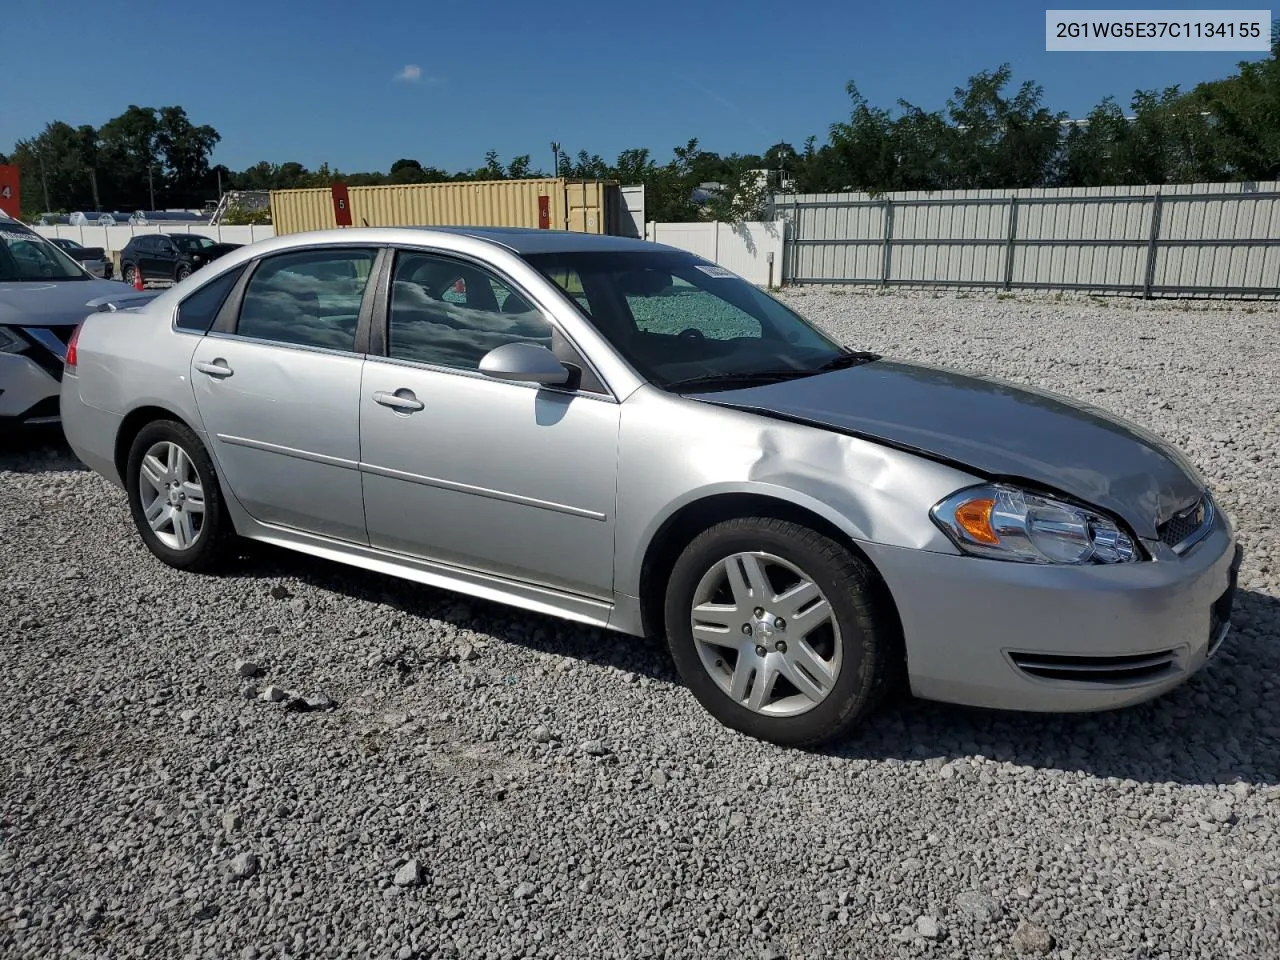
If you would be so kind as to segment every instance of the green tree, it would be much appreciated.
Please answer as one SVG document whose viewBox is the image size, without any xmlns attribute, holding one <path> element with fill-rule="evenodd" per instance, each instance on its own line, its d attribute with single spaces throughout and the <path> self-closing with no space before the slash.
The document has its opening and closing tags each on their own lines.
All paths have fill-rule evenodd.
<svg viewBox="0 0 1280 960">
<path fill-rule="evenodd" d="M 1271 55 L 1266 60 L 1239 63 L 1239 74 L 1224 79 L 1201 84 L 1187 98 L 1208 114 L 1207 123 L 1213 130 L 1212 141 L 1220 175 L 1233 179 L 1252 180 L 1280 179 L 1280 20 L 1273 29 Z"/>
<path fill-rule="evenodd" d="M 818 148 L 816 136 L 810 135 L 805 142 L 804 148 L 797 157 L 794 173 L 797 193 L 816 193 L 833 192 L 852 188 L 845 178 L 843 167 L 832 146 L 827 143 Z"/>
<path fill-rule="evenodd" d="M 209 160 L 221 136 L 211 125 L 193 125 L 182 107 L 168 106 L 159 108 L 153 147 L 163 166 L 164 187 L 163 194 L 167 203 L 178 206 L 198 208 L 213 188 L 215 180 L 211 175 Z"/>
<path fill-rule="evenodd" d="M 657 168 L 647 148 L 629 148 L 621 152 L 612 167 L 604 169 L 597 179 L 613 179 L 624 185 L 642 184 L 653 178 Z"/>
<path fill-rule="evenodd" d="M 1043 186 L 1047 183 L 1059 146 L 1061 124 L 1068 114 L 1051 112 L 1043 104 L 1043 88 L 1026 80 L 1011 97 L 1004 94 L 1012 77 L 1010 65 L 1004 64 L 993 72 L 980 72 L 969 79 L 967 88 L 957 88 L 946 106 L 952 127 L 945 139 L 947 159 L 951 179 L 970 189 L 996 188 L 1001 189 Z"/>
<path fill-rule="evenodd" d="M 830 160 L 835 168 L 830 173 L 840 172 L 838 178 L 854 189 L 872 191 L 896 189 L 899 158 L 896 151 L 894 124 L 888 111 L 882 108 L 872 107 L 854 83 L 850 81 L 845 88 L 852 107 L 849 121 L 833 123 L 829 129 Z"/>
<path fill-rule="evenodd" d="M 570 160 L 567 154 L 561 154 L 558 175 L 563 177 L 575 179 L 607 179 L 610 174 L 610 167 L 599 154 L 588 154 L 585 150 L 578 153 L 575 160 Z"/>
<path fill-rule="evenodd" d="M 74 128 L 60 120 L 48 124 L 40 134 L 28 140 L 20 140 L 15 146 L 12 159 L 14 164 L 19 167 L 24 207 L 31 211 L 93 209 L 93 169 L 96 159 L 96 133 L 90 125 Z"/>
<path fill-rule="evenodd" d="M 391 165 L 387 182 L 391 184 L 415 184 L 429 182 L 428 175 L 418 160 L 407 158 L 401 158 Z"/>
<path fill-rule="evenodd" d="M 769 147 L 765 152 L 763 158 L 764 166 L 771 171 L 776 171 L 782 174 L 789 175 L 794 173 L 800 156 L 791 144 L 784 142 L 779 142 Z"/>
<path fill-rule="evenodd" d="M 771 187 L 769 171 L 761 165 L 761 158 L 753 156 L 744 157 L 732 156 L 726 159 L 726 171 L 721 178 L 722 189 L 713 195 L 699 212 L 699 218 L 732 223 L 761 220 L 767 205 Z"/>
<path fill-rule="evenodd" d="M 110 120 L 99 129 L 99 154 L 103 175 L 100 179 L 104 205 L 123 210 L 150 209 L 153 187 L 157 205 L 162 205 L 164 196 L 163 165 L 157 149 L 159 123 L 155 109 L 131 105 L 122 114 Z"/>
<path fill-rule="evenodd" d="M 662 167 L 653 170 L 646 182 L 646 218 L 662 222 L 687 222 L 699 219 L 699 206 L 694 200 L 694 190 L 702 180 L 698 171 L 700 151 L 695 137 L 674 149 L 672 160 Z"/>
<path fill-rule="evenodd" d="M 525 179 L 540 176 L 540 173 L 531 170 L 531 157 L 527 154 L 514 157 L 508 165 L 506 171 L 506 178 L 513 179 Z"/>
<path fill-rule="evenodd" d="M 234 205 L 228 208 L 222 217 L 220 222 L 226 225 L 263 225 L 272 223 L 270 209 L 249 209 Z"/>
<path fill-rule="evenodd" d="M 506 179 L 506 170 L 496 150 L 488 150 L 485 155 L 485 165 L 477 171 L 477 179 L 498 180 Z"/>
</svg>

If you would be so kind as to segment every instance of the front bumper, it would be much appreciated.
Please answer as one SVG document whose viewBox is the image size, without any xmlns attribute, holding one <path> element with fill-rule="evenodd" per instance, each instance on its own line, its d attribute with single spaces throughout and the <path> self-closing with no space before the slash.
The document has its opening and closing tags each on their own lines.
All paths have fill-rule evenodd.
<svg viewBox="0 0 1280 960">
<path fill-rule="evenodd" d="M 1066 712 L 1111 709 L 1154 698 L 1183 683 L 1206 663 L 1225 637 L 1241 554 L 1228 520 L 1220 512 L 1211 533 L 1180 558 L 1119 565 L 1072 567 L 1034 565 L 869 545 L 867 550 L 893 594 L 903 626 L 911 691 L 922 698 L 983 707 L 1040 712 Z"/>
<path fill-rule="evenodd" d="M 58 422 L 60 382 L 26 354 L 0 353 L 0 420 L 21 425 L 34 425 Z"/>
</svg>

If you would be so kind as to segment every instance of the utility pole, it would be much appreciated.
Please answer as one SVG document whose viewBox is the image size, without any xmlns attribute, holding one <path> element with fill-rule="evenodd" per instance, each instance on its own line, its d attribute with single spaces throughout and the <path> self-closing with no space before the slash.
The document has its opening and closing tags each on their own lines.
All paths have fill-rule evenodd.
<svg viewBox="0 0 1280 960">
<path fill-rule="evenodd" d="M 47 181 L 43 156 L 43 152 L 40 153 L 40 163 L 41 177 L 45 203 L 45 211 L 51 211 Z"/>
<path fill-rule="evenodd" d="M 101 210 L 96 176 L 96 168 L 89 168 L 89 174 L 93 197 L 94 210 Z"/>
<path fill-rule="evenodd" d="M 551 146 L 553 153 L 553 164 L 551 176 L 558 177 L 559 173 L 560 146 L 559 142 L 552 141 Z"/>
<path fill-rule="evenodd" d="M 153 165 L 149 165 L 148 170 L 148 179 L 150 195 L 150 209 L 154 212 L 156 209 L 153 180 Z"/>
</svg>

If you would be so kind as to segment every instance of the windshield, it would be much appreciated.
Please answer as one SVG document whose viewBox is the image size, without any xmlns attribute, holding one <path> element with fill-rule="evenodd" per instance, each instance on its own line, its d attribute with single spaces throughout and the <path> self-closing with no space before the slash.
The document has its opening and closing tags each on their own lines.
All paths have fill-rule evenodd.
<svg viewBox="0 0 1280 960">
<path fill-rule="evenodd" d="M 63 280 L 85 280 L 89 277 L 82 268 L 64 252 L 37 233 L 13 222 L 2 222 L 0 226 L 0 282 Z"/>
<path fill-rule="evenodd" d="M 656 250 L 649 252 L 568 252 L 527 255 L 523 258 L 569 295 L 622 356 L 651 383 L 667 389 L 701 389 L 738 385 L 753 379 L 765 382 L 820 372 L 855 356 L 785 306 L 750 283 L 724 269 L 687 253 Z"/>
<path fill-rule="evenodd" d="M 181 250 L 189 252 L 194 251 L 198 251 L 210 248 L 214 246 L 214 241 L 202 236 L 177 234 L 170 237 L 173 241 Z"/>
</svg>

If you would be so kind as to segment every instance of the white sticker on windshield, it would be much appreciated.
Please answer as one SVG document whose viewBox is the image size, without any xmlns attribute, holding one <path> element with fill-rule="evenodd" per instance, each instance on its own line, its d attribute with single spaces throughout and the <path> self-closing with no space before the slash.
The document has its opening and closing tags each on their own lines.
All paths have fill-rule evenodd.
<svg viewBox="0 0 1280 960">
<path fill-rule="evenodd" d="M 717 278 L 732 278 L 736 275 L 731 271 L 718 265 L 707 265 L 697 264 L 696 268 L 709 276 Z"/>
</svg>

